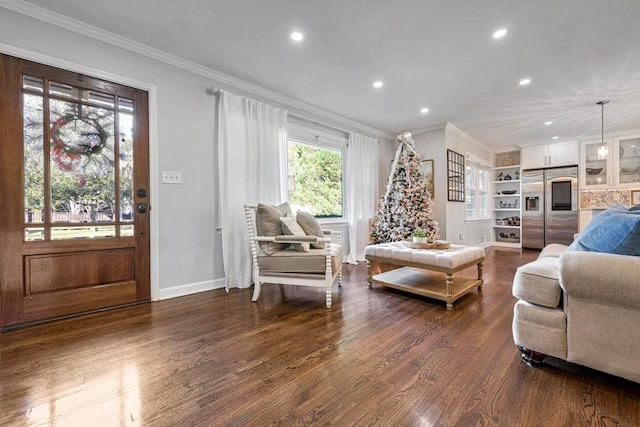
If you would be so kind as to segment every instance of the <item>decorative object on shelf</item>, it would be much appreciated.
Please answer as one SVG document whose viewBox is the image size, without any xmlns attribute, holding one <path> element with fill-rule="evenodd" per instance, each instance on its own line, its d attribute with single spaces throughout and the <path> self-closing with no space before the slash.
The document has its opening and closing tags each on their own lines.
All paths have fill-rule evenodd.
<svg viewBox="0 0 640 427">
<path fill-rule="evenodd" d="M 520 179 L 520 174 L 519 170 L 516 170 L 514 174 L 515 175 L 515 179 L 518 180 Z"/>
<path fill-rule="evenodd" d="M 586 173 L 589 175 L 597 175 L 601 173 L 603 169 L 604 168 L 586 168 Z"/>
<path fill-rule="evenodd" d="M 447 162 L 448 184 L 448 201 L 461 202 L 465 202 L 465 184 L 464 180 L 465 172 L 465 165 L 464 156 L 452 150 L 447 149 Z"/>
<path fill-rule="evenodd" d="M 516 194 L 518 190 L 504 190 L 503 189 L 502 194 L 507 195 L 509 195 Z"/>
<path fill-rule="evenodd" d="M 609 149 L 604 140 L 604 105 L 610 102 L 607 100 L 603 100 L 596 103 L 596 104 L 601 106 L 601 137 L 602 135 L 601 145 L 598 149 L 597 152 L 600 157 L 606 157 L 608 154 Z"/>
<path fill-rule="evenodd" d="M 503 172 L 499 172 L 501 173 L 497 176 L 497 180 L 499 181 L 502 181 L 504 176 Z"/>
<path fill-rule="evenodd" d="M 502 166 L 512 166 L 516 163 L 515 162 L 513 158 L 514 157 L 507 157 L 502 160 Z"/>
<path fill-rule="evenodd" d="M 421 163 L 421 159 L 415 150 L 415 146 L 411 133 L 405 132 L 397 137 L 397 149 L 392 165 L 385 193 L 380 199 L 374 222 L 370 232 L 371 242 L 375 244 L 380 243 L 403 241 L 408 238 L 416 231 L 421 231 L 429 238 L 433 240 L 437 239 L 439 230 L 438 225 L 434 218 L 430 193 L 427 191 L 425 175 Z"/>
<path fill-rule="evenodd" d="M 508 174 L 504 176 L 504 180 L 507 181 L 512 180 L 512 179 L 511 175 Z"/>
<path fill-rule="evenodd" d="M 637 172 L 640 168 L 639 166 L 623 166 L 622 165 L 621 170 L 623 173 L 632 173 Z"/>
</svg>

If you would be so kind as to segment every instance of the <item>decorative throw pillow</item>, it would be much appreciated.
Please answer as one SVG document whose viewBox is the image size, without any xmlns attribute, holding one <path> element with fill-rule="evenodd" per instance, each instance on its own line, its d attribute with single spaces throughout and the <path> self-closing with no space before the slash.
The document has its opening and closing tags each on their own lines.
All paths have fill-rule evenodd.
<svg viewBox="0 0 640 427">
<path fill-rule="evenodd" d="M 297 222 L 295 218 L 291 216 L 287 216 L 285 217 L 281 217 L 280 220 L 282 225 L 283 235 L 302 236 L 306 236 L 306 234 Z M 310 250 L 310 243 L 293 243 L 293 246 L 296 251 L 307 252 Z"/>
<path fill-rule="evenodd" d="M 320 225 L 314 216 L 307 212 L 302 211 L 298 211 L 296 215 L 296 220 L 297 222 L 308 236 L 315 236 L 323 238 L 324 234 Z M 316 248 L 324 248 L 324 243 L 311 243 L 311 247 Z"/>
<path fill-rule="evenodd" d="M 569 251 L 583 251 L 600 252 L 624 255 L 640 256 L 640 210 L 632 211 L 622 206 L 618 205 L 608 209 L 593 218 L 592 220 L 574 242 L 568 248 Z"/>
<path fill-rule="evenodd" d="M 284 216 L 291 216 L 291 211 L 288 203 L 286 202 L 278 206 L 276 206 L 259 203 L 256 209 L 256 231 L 258 236 L 282 236 L 283 232 L 280 218 Z M 265 254 L 270 255 L 289 246 L 288 244 L 277 243 L 273 242 L 259 242 L 260 247 Z"/>
<path fill-rule="evenodd" d="M 629 211 L 640 211 L 640 204 L 633 206 L 629 208 Z"/>
</svg>

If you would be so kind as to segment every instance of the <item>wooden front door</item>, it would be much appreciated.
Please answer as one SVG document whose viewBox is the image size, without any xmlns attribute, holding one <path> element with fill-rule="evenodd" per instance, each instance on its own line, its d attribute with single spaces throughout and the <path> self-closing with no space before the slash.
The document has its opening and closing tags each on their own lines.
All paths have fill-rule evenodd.
<svg viewBox="0 0 640 427">
<path fill-rule="evenodd" d="M 148 101 L 146 92 L 79 74 L 0 54 L 0 329 L 22 324 L 148 300 L 150 296 L 148 185 L 149 180 L 148 147 Z"/>
</svg>

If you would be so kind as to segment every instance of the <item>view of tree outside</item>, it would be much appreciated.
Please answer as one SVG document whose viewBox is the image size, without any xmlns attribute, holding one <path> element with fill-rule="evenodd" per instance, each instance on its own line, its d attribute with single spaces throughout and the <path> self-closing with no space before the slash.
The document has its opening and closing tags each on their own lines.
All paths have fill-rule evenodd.
<svg viewBox="0 0 640 427">
<path fill-rule="evenodd" d="M 294 210 L 303 210 L 309 212 L 316 217 L 342 217 L 342 152 L 338 149 L 332 149 L 303 143 L 299 141 L 289 140 L 288 147 L 288 172 L 289 202 Z"/>
</svg>

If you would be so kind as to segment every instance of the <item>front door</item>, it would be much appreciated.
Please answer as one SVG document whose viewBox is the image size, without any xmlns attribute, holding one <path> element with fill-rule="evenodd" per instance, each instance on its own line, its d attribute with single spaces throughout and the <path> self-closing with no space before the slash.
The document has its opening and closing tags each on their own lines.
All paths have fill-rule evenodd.
<svg viewBox="0 0 640 427">
<path fill-rule="evenodd" d="M 148 300 L 150 296 L 148 185 L 148 101 L 146 92 L 79 74 L 0 54 L 0 329 L 22 324 Z"/>
</svg>

